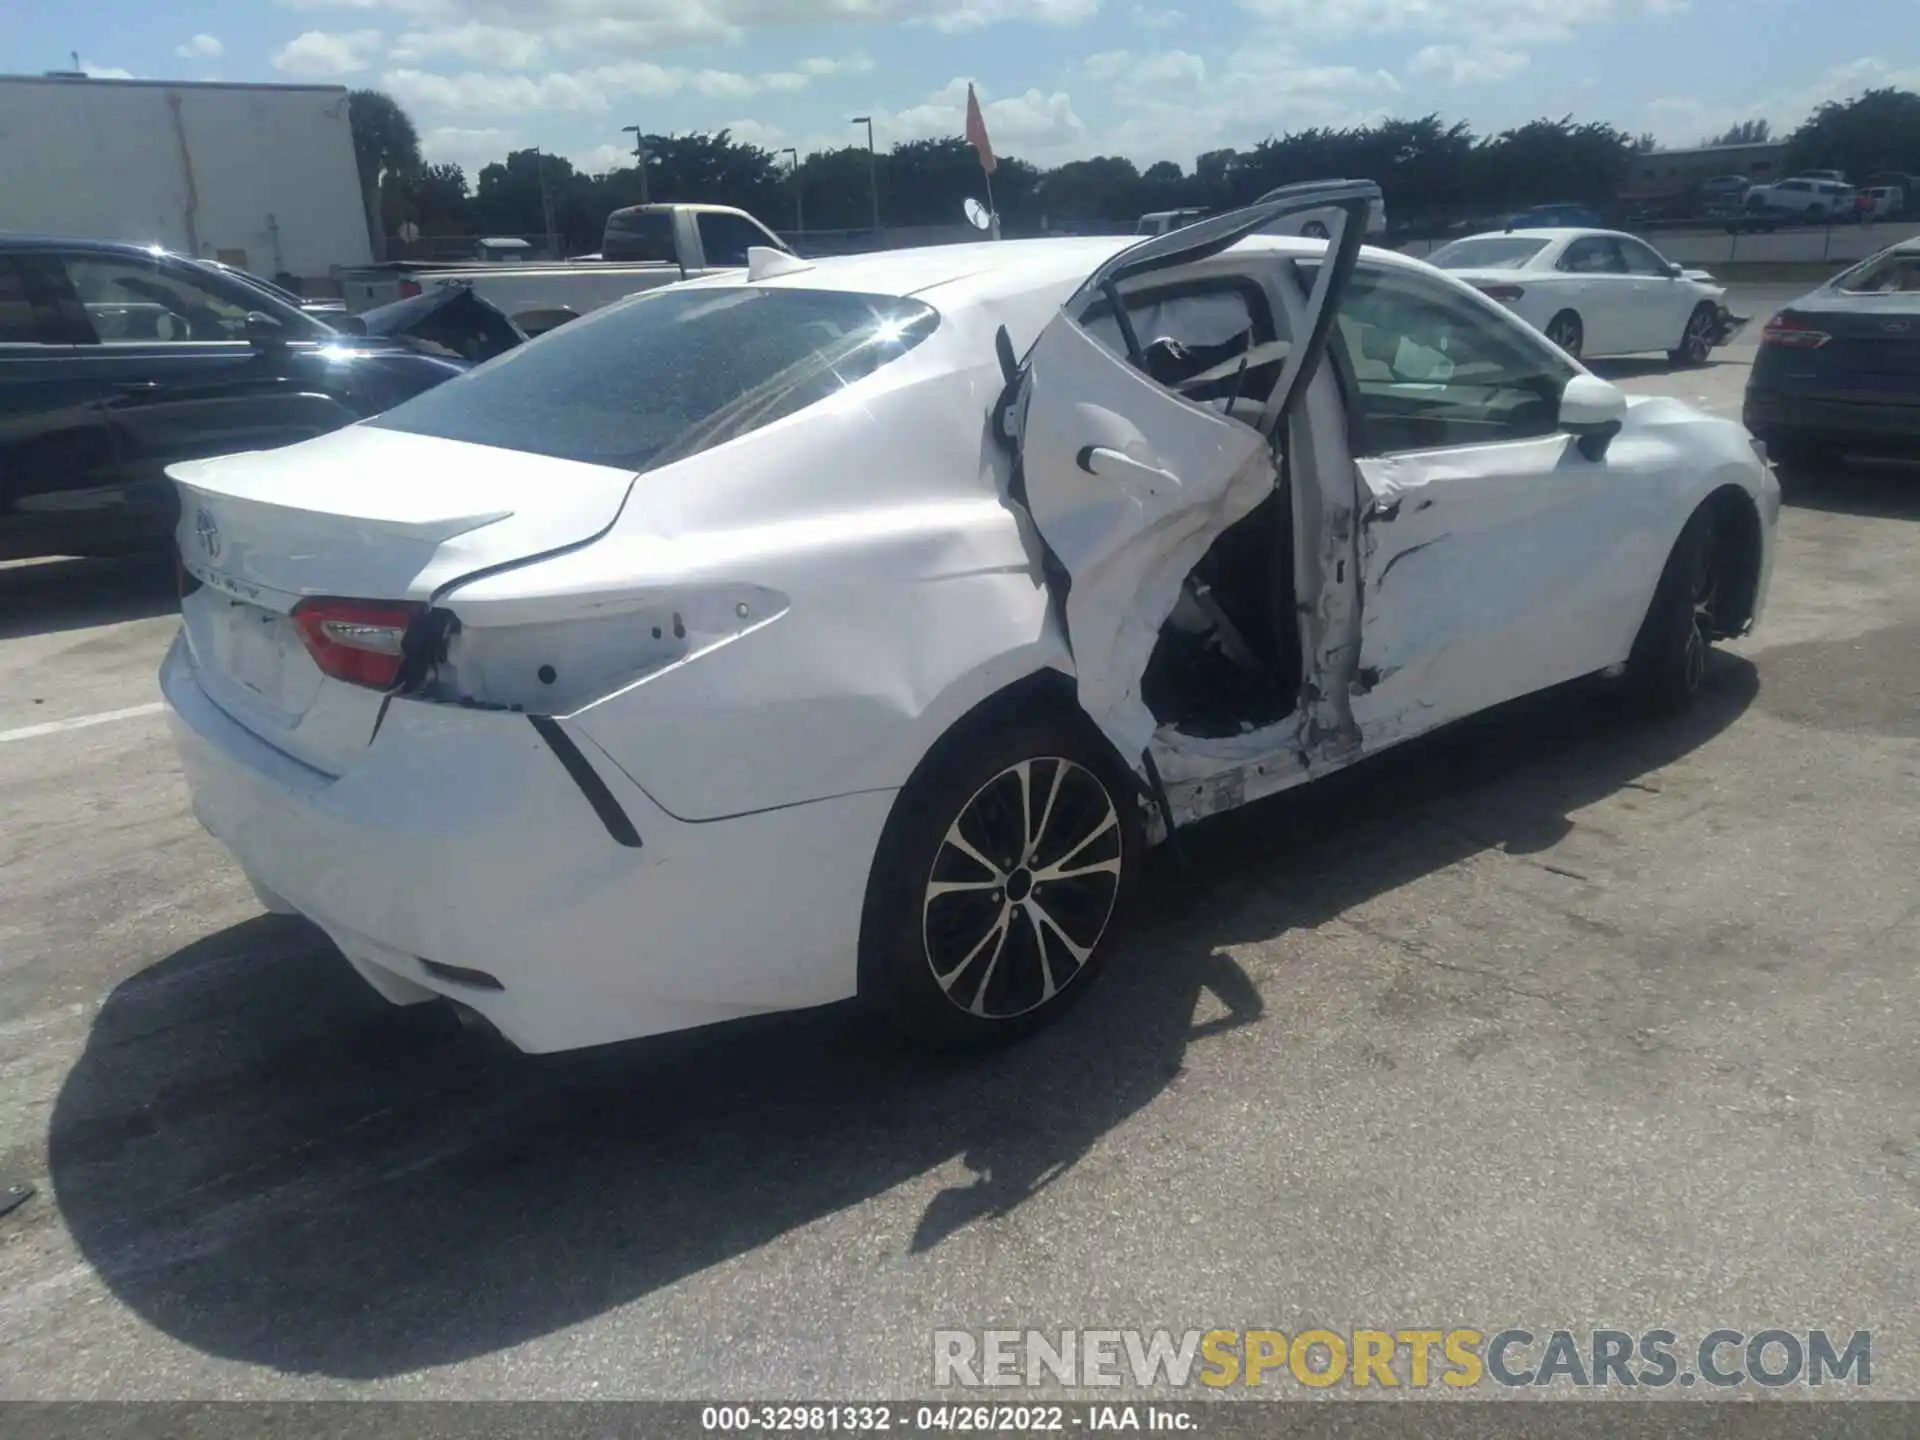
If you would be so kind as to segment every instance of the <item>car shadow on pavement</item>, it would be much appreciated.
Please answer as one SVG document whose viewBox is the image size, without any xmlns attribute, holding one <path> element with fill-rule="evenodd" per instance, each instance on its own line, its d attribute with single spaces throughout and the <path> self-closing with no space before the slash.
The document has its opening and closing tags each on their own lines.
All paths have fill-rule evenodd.
<svg viewBox="0 0 1920 1440">
<path fill-rule="evenodd" d="M 58 559 L 0 566 L 0 639 L 11 639 L 149 618 L 179 611 L 179 600 L 170 559 L 143 555 L 109 559 Z"/>
<path fill-rule="evenodd" d="M 1198 1046 L 1263 1019 L 1262 991 L 1227 950 L 1325 923 L 1374 896 L 1493 847 L 1524 854 L 1553 844 L 1577 811 L 1713 739 L 1747 710 L 1759 683 L 1748 661 L 1720 654 L 1709 691 L 1689 716 L 1648 726 L 1610 717 L 1576 689 L 1533 697 L 1323 781 L 1183 832 L 1182 855 L 1155 853 L 1126 944 L 1074 1014 L 1026 1044 L 972 1058 L 932 1057 L 877 1037 L 845 1006 L 558 1057 L 507 1055 L 435 1007 L 395 1011 L 373 996 L 302 923 L 264 916 L 196 941 L 109 994 L 54 1108 L 49 1160 L 62 1219 L 105 1285 L 142 1320 L 197 1350 L 291 1373 L 371 1380 L 488 1354 L 588 1319 L 959 1162 L 971 1179 L 937 1190 L 890 1245 L 903 1265 L 984 1217 L 1008 1213 L 1061 1177 L 1174 1082 Z"/>
<path fill-rule="evenodd" d="M 1886 520 L 1920 520 L 1920 463 L 1886 460 L 1868 460 L 1855 458 L 1810 470 L 1797 469 L 1782 477 L 1783 503 L 1792 508 Z"/>
</svg>

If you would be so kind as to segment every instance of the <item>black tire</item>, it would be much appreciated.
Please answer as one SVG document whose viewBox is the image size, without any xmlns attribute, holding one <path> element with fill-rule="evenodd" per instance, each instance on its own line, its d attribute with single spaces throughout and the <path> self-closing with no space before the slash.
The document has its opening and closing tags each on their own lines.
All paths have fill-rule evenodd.
<svg viewBox="0 0 1920 1440">
<path fill-rule="evenodd" d="M 1668 352 L 1669 364 L 1676 368 L 1691 368 L 1705 365 L 1711 357 L 1715 330 L 1718 324 L 1718 309 L 1712 302 L 1701 302 L 1689 316 L 1679 347 Z"/>
<path fill-rule="evenodd" d="M 1576 360 L 1580 359 L 1584 336 L 1583 326 L 1579 315 L 1569 309 L 1553 315 L 1544 331 L 1546 338 Z"/>
<path fill-rule="evenodd" d="M 1145 848 L 1137 788 L 1087 721 L 1064 713 L 1043 711 L 989 724 L 963 727 L 938 745 L 899 795 L 881 838 L 862 914 L 858 987 L 862 1001 L 889 1026 L 937 1049 L 976 1048 L 1022 1038 L 1056 1019 L 1084 993 L 1110 953 Z M 1050 880 L 1045 872 L 1063 868 L 1070 873 Z"/>
<path fill-rule="evenodd" d="M 1704 685 L 1709 655 L 1719 627 L 1717 612 L 1725 585 L 1725 545 L 1712 513 L 1703 507 L 1690 518 L 1673 547 L 1627 662 L 1622 689 L 1635 708 L 1652 715 L 1676 715 L 1690 707 Z"/>
</svg>

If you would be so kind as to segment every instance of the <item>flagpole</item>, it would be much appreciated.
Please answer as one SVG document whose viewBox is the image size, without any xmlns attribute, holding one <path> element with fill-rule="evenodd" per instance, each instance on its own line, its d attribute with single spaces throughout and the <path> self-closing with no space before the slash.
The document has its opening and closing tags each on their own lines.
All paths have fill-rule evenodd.
<svg viewBox="0 0 1920 1440">
<path fill-rule="evenodd" d="M 1000 222 L 993 196 L 991 182 L 991 172 L 983 167 L 987 197 L 987 203 L 990 219 L 990 238 L 996 240 L 1000 239 Z"/>
</svg>

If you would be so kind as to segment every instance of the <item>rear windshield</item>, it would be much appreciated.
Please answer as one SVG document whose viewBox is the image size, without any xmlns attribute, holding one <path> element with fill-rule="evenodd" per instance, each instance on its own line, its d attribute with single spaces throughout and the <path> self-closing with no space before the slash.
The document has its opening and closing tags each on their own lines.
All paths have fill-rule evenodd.
<svg viewBox="0 0 1920 1440">
<path fill-rule="evenodd" d="M 1920 293 L 1920 252 L 1894 252 L 1875 257 L 1838 277 L 1833 283 L 1836 289 L 1849 293 Z"/>
<path fill-rule="evenodd" d="M 673 215 L 668 211 L 616 210 L 610 214 L 604 230 L 601 254 L 604 260 L 630 263 L 651 262 L 674 263 L 676 259 Z"/>
<path fill-rule="evenodd" d="M 1441 247 L 1426 257 L 1427 262 L 1443 269 L 1483 269 L 1517 268 L 1524 265 L 1543 250 L 1549 242 L 1544 239 L 1500 236 L 1463 239 Z"/>
<path fill-rule="evenodd" d="M 704 286 L 667 288 L 597 311 L 401 404 L 369 422 L 377 427 L 633 470 L 654 468 L 716 446 L 823 400 L 915 347 L 938 327 L 937 313 L 916 300 L 841 292 Z"/>
</svg>

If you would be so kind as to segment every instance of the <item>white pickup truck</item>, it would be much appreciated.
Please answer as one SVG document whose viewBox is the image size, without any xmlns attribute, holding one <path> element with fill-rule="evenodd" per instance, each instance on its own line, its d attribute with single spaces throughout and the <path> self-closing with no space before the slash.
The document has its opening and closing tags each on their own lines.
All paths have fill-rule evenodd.
<svg viewBox="0 0 1920 1440">
<path fill-rule="evenodd" d="M 435 262 L 401 261 L 343 271 L 340 282 L 349 313 L 357 314 L 417 295 L 440 284 L 460 283 L 511 319 L 525 335 L 534 336 L 633 293 L 716 272 L 745 267 L 749 247 L 790 248 L 749 213 L 728 207 L 696 204 L 654 204 L 617 210 L 608 218 L 600 254 L 573 260 L 499 263 L 483 261 Z"/>
</svg>

